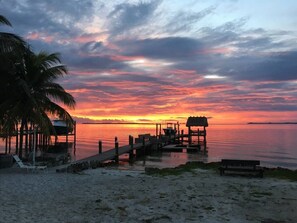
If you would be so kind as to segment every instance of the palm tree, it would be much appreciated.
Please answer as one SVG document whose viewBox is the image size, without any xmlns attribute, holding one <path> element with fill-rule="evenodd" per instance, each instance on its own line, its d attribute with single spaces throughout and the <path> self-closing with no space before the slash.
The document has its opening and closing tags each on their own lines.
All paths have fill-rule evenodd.
<svg viewBox="0 0 297 223">
<path fill-rule="evenodd" d="M 20 37 L 14 34 L 5 32 L 0 32 L 0 53 L 7 53 L 11 52 L 15 50 L 24 50 L 24 48 L 26 45 L 25 41 Z M 4 16 L 0 15 L 0 25 L 6 25 L 11 27 L 12 26 L 11 24 Z"/>
<path fill-rule="evenodd" d="M 66 66 L 61 63 L 58 53 L 49 54 L 45 52 L 40 52 L 39 54 L 35 54 L 28 49 L 24 57 L 24 62 L 20 69 L 23 68 L 24 70 L 20 72 L 22 75 L 16 87 L 19 93 L 15 98 L 10 110 L 9 113 L 12 117 L 16 117 L 21 123 L 20 131 L 21 135 L 20 140 L 20 148 L 19 152 L 21 157 L 22 149 L 22 134 L 24 129 L 28 130 L 28 125 L 37 126 L 44 135 L 49 136 L 54 130 L 49 116 L 57 116 L 61 119 L 65 120 L 69 128 L 73 128 L 73 120 L 69 113 L 57 103 L 61 103 L 70 108 L 74 108 L 75 102 L 73 96 L 66 92 L 61 85 L 55 82 L 60 77 L 64 76 L 67 72 Z"/>
<path fill-rule="evenodd" d="M 29 50 L 28 51 L 24 58 L 25 70 L 26 73 L 25 78 L 25 83 L 23 86 L 24 93 L 22 103 L 27 107 L 26 112 L 22 115 L 22 119 L 27 119 L 27 121 L 32 121 L 42 129 L 44 133 L 49 134 L 51 129 L 48 123 L 50 120 L 47 115 L 57 116 L 71 125 L 73 124 L 73 120 L 68 112 L 56 102 L 60 102 L 70 108 L 75 108 L 75 101 L 72 95 L 66 92 L 61 85 L 55 82 L 59 77 L 63 77 L 67 72 L 66 66 L 62 64 L 58 53 L 49 54 L 45 52 L 40 52 L 39 54 L 35 54 Z"/>
<path fill-rule="evenodd" d="M 4 136 L 8 136 L 15 128 L 17 121 L 7 113 L 7 102 L 12 99 L 13 99 L 14 95 L 13 87 L 19 79 L 17 71 L 17 67 L 22 61 L 24 51 L 25 53 L 26 44 L 20 37 L 14 34 L 5 32 L 0 32 L 0 94 L 0 132 L 4 134 Z M 0 25 L 4 25 L 11 26 L 10 22 L 4 17 L 5 16 L 0 15 Z"/>
<path fill-rule="evenodd" d="M 38 128 L 44 135 L 49 137 L 54 130 L 49 116 L 57 116 L 67 122 L 69 128 L 73 127 L 73 120 L 70 115 L 59 103 L 63 104 L 70 108 L 74 108 L 75 104 L 74 98 L 64 90 L 62 86 L 55 82 L 60 77 L 64 76 L 67 72 L 66 66 L 62 64 L 58 53 L 49 54 L 45 52 L 41 52 L 38 54 L 34 54 L 23 40 L 17 36 L 12 34 L 0 32 L 0 123 L 0 130 L 4 135 L 9 136 L 17 127 L 20 122 L 20 130 L 19 155 L 22 156 L 23 132 L 30 125 Z M 0 24 L 10 25 L 9 21 L 4 17 L 0 15 Z"/>
</svg>

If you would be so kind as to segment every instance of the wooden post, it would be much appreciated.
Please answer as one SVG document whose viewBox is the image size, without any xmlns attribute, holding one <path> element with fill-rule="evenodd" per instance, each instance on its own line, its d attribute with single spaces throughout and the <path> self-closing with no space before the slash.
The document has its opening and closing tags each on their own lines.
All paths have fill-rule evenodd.
<svg viewBox="0 0 297 223">
<path fill-rule="evenodd" d="M 204 148 L 206 151 L 206 129 L 204 125 Z"/>
<path fill-rule="evenodd" d="M 198 127 L 198 145 L 200 145 L 200 131 Z"/>
<path fill-rule="evenodd" d="M 25 156 L 29 155 L 28 154 L 28 143 L 29 141 L 28 142 L 29 138 L 28 139 L 29 134 L 28 129 L 26 125 L 25 126 Z"/>
<path fill-rule="evenodd" d="M 76 152 L 76 129 L 77 131 L 76 126 L 76 121 L 74 121 L 74 155 Z"/>
<path fill-rule="evenodd" d="M 180 143 L 180 133 L 179 122 L 177 122 L 177 133 L 178 139 L 177 137 L 178 141 L 177 139 L 179 145 Z"/>
<path fill-rule="evenodd" d="M 189 125 L 188 130 L 188 144 L 191 145 L 192 141 L 191 136 L 192 138 L 191 128 Z"/>
<path fill-rule="evenodd" d="M 18 142 L 19 144 L 18 139 L 19 139 L 18 136 L 19 135 L 18 132 L 18 126 L 16 129 L 16 149 L 15 154 L 18 154 L 18 149 L 19 147 L 17 146 L 19 146 Z"/>
<path fill-rule="evenodd" d="M 145 141 L 145 136 L 143 136 L 142 140 L 143 154 L 144 156 L 146 154 Z"/>
<path fill-rule="evenodd" d="M 102 142 L 103 141 L 99 140 L 98 147 L 98 153 L 101 154 L 102 152 Z"/>
<path fill-rule="evenodd" d="M 38 129 L 37 126 L 34 133 L 33 131 L 33 136 L 35 133 L 34 139 L 34 143 L 35 149 L 37 152 L 38 146 Z"/>
<path fill-rule="evenodd" d="M 119 150 L 118 152 L 119 145 L 117 137 L 115 137 L 115 162 L 118 163 L 119 161 Z"/>
<path fill-rule="evenodd" d="M 184 130 L 181 130 L 181 136 L 182 134 L 181 139 L 181 144 L 183 144 L 184 138 Z"/>
<path fill-rule="evenodd" d="M 36 143 L 35 145 L 36 139 L 35 141 L 36 137 L 36 130 L 37 129 L 33 128 L 33 146 L 32 144 L 33 152 L 33 165 L 35 166 L 36 151 Z"/>
<path fill-rule="evenodd" d="M 6 136 L 5 139 L 5 154 L 9 153 L 8 152 L 8 136 Z"/>
<path fill-rule="evenodd" d="M 130 147 L 129 156 L 129 162 L 132 162 L 134 157 L 133 148 L 133 136 L 129 135 L 129 143 Z"/>
<path fill-rule="evenodd" d="M 162 128 L 162 127 L 160 123 L 159 125 L 159 134 L 161 137 L 162 132 L 161 134 Z"/>
<path fill-rule="evenodd" d="M 44 151 L 46 147 L 46 138 L 44 134 L 41 135 L 42 141 L 42 147 Z"/>
<path fill-rule="evenodd" d="M 156 136 L 160 136 L 161 134 L 161 124 L 157 123 L 156 126 Z"/>
<path fill-rule="evenodd" d="M 28 141 L 29 147 L 29 152 L 31 152 L 33 147 L 32 144 L 32 126 L 30 126 L 28 134 L 29 134 L 29 143 Z"/>
<path fill-rule="evenodd" d="M 9 155 L 11 152 L 11 140 L 12 136 L 9 136 Z"/>
<path fill-rule="evenodd" d="M 159 150 L 162 146 L 162 139 L 160 134 L 157 138 L 157 149 Z"/>
</svg>

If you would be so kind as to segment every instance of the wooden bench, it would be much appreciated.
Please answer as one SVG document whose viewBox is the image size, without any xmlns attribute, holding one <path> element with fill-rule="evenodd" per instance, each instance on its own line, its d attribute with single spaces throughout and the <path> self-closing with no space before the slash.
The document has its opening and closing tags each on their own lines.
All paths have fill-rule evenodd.
<svg viewBox="0 0 297 223">
<path fill-rule="evenodd" d="M 249 172 L 253 172 L 258 173 L 260 177 L 263 177 L 263 173 L 264 171 L 262 167 L 260 167 L 260 161 L 258 160 L 240 160 L 226 159 L 222 159 L 221 161 L 221 165 L 219 168 L 221 177 L 225 172 L 226 171 L 230 171 L 244 173 Z"/>
</svg>

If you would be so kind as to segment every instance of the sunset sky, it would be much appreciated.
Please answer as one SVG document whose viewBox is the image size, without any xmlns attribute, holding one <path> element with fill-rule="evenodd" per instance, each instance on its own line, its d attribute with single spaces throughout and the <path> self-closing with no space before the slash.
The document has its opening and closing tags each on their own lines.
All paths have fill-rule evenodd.
<svg viewBox="0 0 297 223">
<path fill-rule="evenodd" d="M 0 27 L 3 30 L 18 34 L 28 41 L 34 51 L 60 52 L 63 61 L 69 69 L 69 75 L 58 82 L 77 100 L 76 110 L 68 110 L 78 121 L 99 120 L 145 122 L 149 121 L 158 122 L 169 120 L 185 121 L 188 116 L 206 116 L 211 118 L 209 123 L 245 123 L 251 121 L 297 121 L 297 0 L 150 0 L 135 1 L 111 0 L 64 0 L 0 0 L 0 13 L 12 22 L 13 28 Z"/>
</svg>

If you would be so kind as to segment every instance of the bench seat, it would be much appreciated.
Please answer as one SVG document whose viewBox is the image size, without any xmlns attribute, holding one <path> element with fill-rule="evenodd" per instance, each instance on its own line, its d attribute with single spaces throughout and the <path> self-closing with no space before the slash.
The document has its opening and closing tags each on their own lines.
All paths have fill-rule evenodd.
<svg viewBox="0 0 297 223">
<path fill-rule="evenodd" d="M 263 173 L 264 171 L 262 167 L 260 165 L 260 161 L 256 160 L 240 160 L 226 159 L 222 159 L 221 164 L 221 165 L 219 168 L 221 177 L 225 172 L 225 171 L 229 171 L 241 173 L 252 172 L 258 173 L 260 177 L 263 177 Z"/>
</svg>

